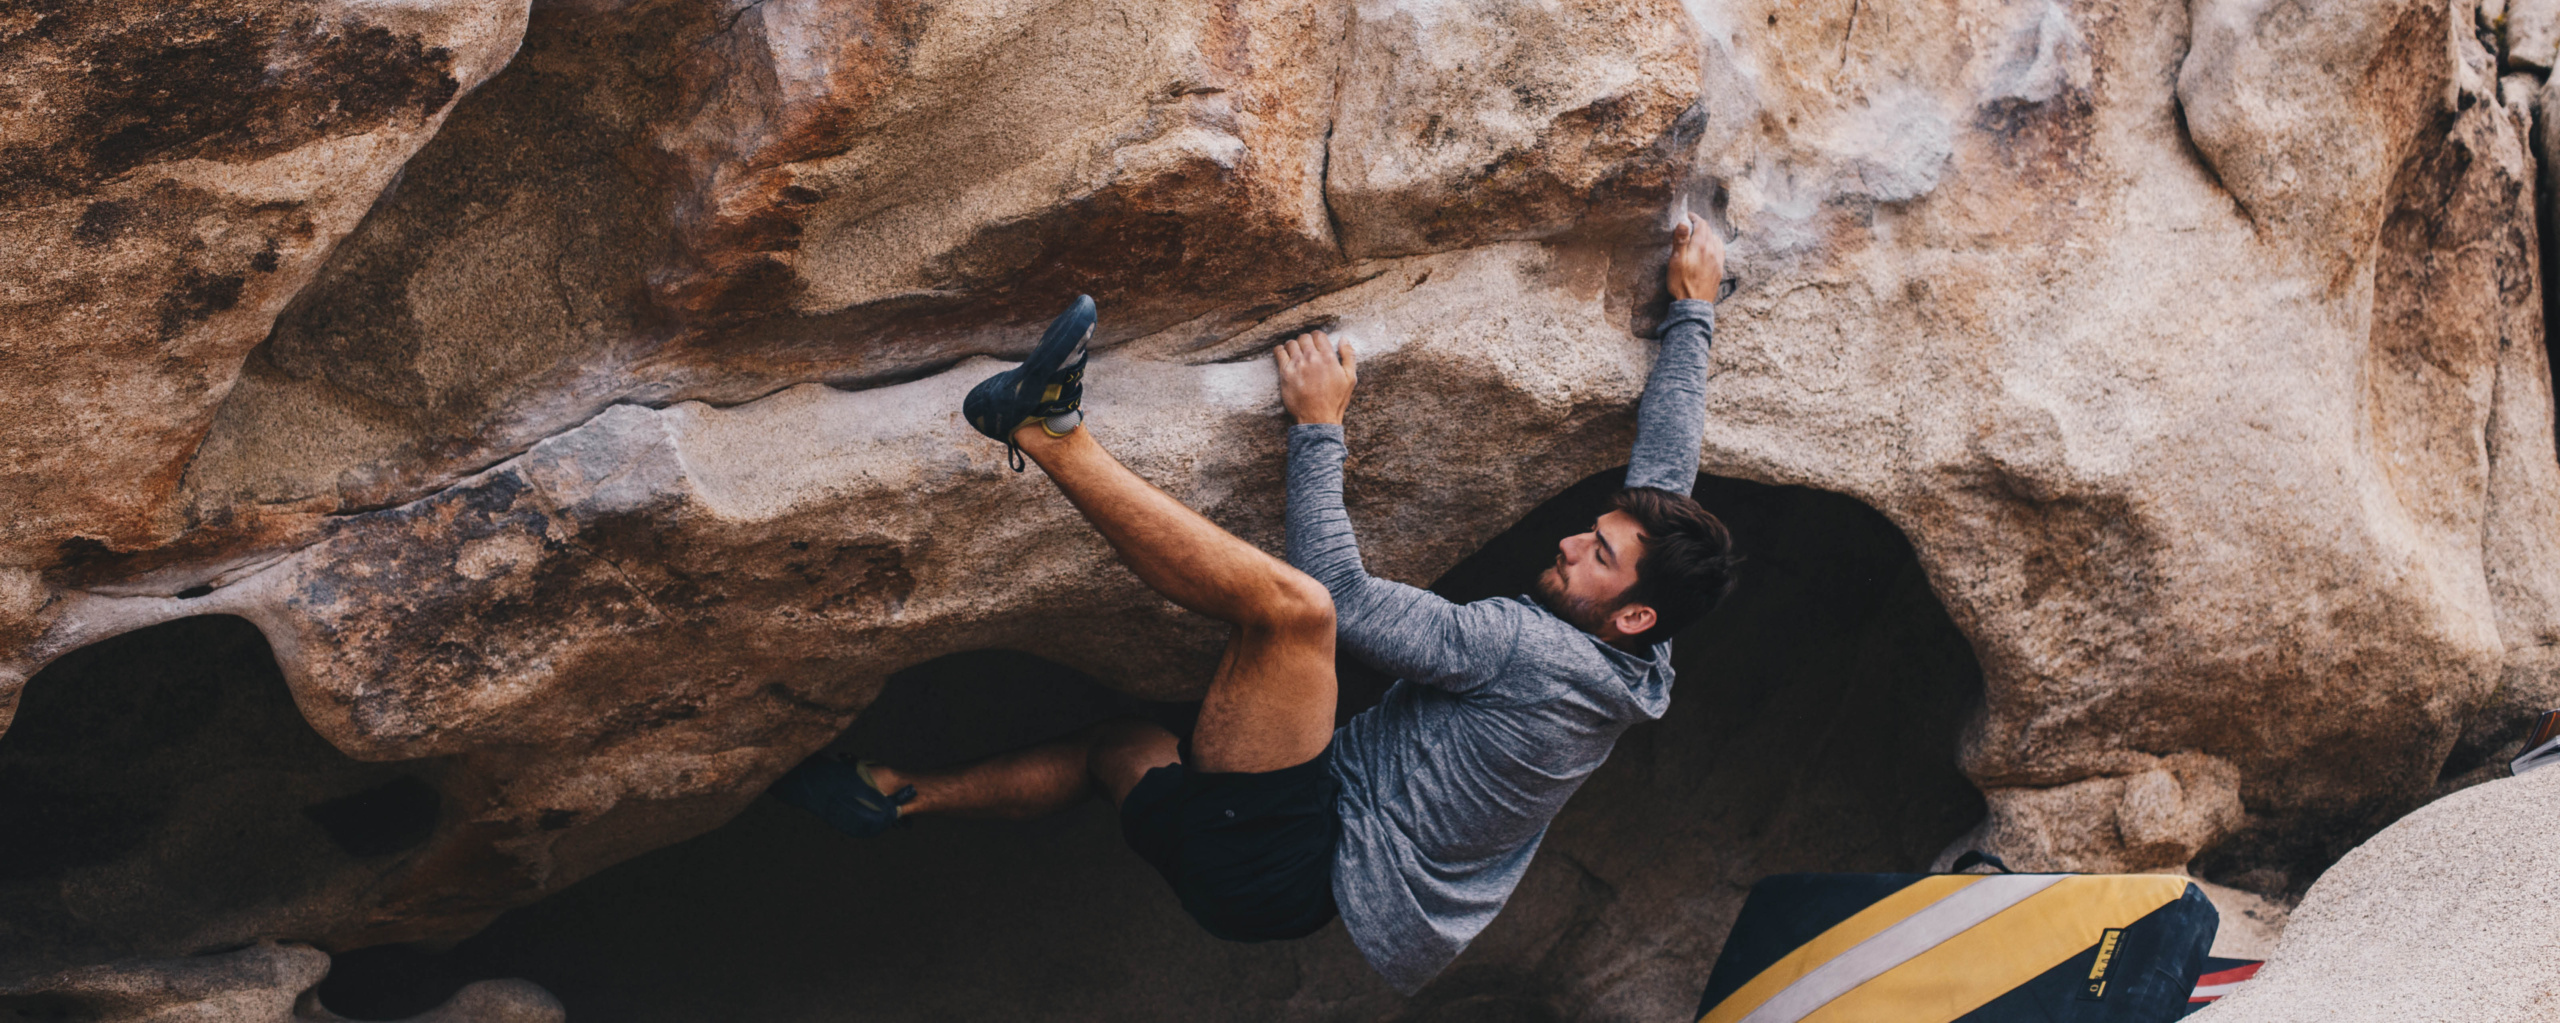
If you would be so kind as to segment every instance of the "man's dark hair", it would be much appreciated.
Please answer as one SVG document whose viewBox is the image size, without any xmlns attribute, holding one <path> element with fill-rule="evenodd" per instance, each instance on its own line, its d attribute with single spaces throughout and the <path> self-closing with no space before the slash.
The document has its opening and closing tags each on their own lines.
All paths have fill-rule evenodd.
<svg viewBox="0 0 2560 1023">
<path fill-rule="evenodd" d="M 1734 569 L 1743 559 L 1732 551 L 1731 536 L 1724 525 L 1689 496 L 1647 486 L 1621 489 L 1612 499 L 1613 509 L 1625 512 L 1638 523 L 1645 537 L 1637 566 L 1637 578 L 1622 599 L 1654 608 L 1658 624 L 1633 639 L 1648 645 L 1668 640 L 1712 611 L 1735 586 Z"/>
</svg>

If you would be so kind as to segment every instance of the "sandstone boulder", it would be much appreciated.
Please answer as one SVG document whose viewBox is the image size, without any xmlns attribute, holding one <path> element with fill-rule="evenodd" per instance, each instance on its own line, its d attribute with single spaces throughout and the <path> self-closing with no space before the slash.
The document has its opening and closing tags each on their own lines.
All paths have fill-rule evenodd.
<svg viewBox="0 0 2560 1023">
<path fill-rule="evenodd" d="M 1276 404 L 1262 349 L 1299 328 L 1349 323 L 1370 348 L 1376 389 L 1415 396 L 1417 416 L 1364 428 L 1362 482 L 1389 521 L 1375 563 L 1406 575 L 1448 564 L 1542 497 L 1620 457 L 1644 364 L 1633 254 L 1613 233 L 1660 210 L 1685 161 L 1696 53 L 1673 10 L 1631 5 L 1597 23 L 1647 25 L 1648 36 L 1562 38 L 1446 79 L 1469 94 L 1511 94 L 1501 68 L 1531 69 L 1557 87 L 1485 128 L 1363 128 L 1378 150 L 1467 143 L 1522 168 L 1479 190 L 1492 215 L 1433 254 L 1362 260 L 1335 243 L 1323 178 L 1338 56 L 1353 10 L 1257 22 L 1174 4 L 1140 18 L 1068 5 L 1023 25 L 1000 10 L 886 13 L 874 24 L 806 5 L 674 3 L 546 7 L 511 70 L 471 97 L 260 347 L 187 465 L 183 539 L 161 549 L 48 568 L 47 632 L 11 662 L 17 674 L 107 635 L 183 615 L 240 613 L 266 630 L 315 728 L 359 760 L 445 762 L 446 825 L 401 873 L 341 905 L 344 925 L 312 936 L 340 945 L 467 931 L 501 908 L 717 822 L 850 719 L 890 670 L 963 646 L 1038 644 L 1150 695 L 1196 693 L 1219 638 L 1135 586 L 1043 483 L 1014 478 L 953 413 L 985 362 L 897 384 L 985 350 L 1009 350 L 1075 289 L 1102 296 L 1118 346 L 1096 368 L 1097 425 L 1141 471 L 1246 535 L 1277 545 Z M 1505 49 L 1521 15 L 1492 8 L 1439 19 L 1429 61 Z M 1490 461 L 1462 454 L 1485 417 L 1516 423 L 1523 441 Z M 1348 190 L 1428 198 L 1415 182 Z M 1548 204 L 1507 220 L 1505 195 Z"/>
<path fill-rule="evenodd" d="M 67 602 L 51 640 L 70 648 L 149 622 L 200 614 L 241 615 L 266 632 L 312 726 L 357 760 L 445 762 L 446 810 L 435 843 L 348 908 L 346 930 L 317 935 L 340 945 L 468 931 L 496 911 L 631 854 L 713 827 L 849 721 L 892 670 L 942 654 L 982 646 L 1030 646 L 1143 694 L 1172 699 L 1198 692 L 1225 634 L 1145 591 L 1046 481 L 1006 470 L 1002 447 L 975 436 L 957 415 L 960 394 L 995 364 L 981 361 L 914 383 L 850 392 L 810 384 L 743 405 L 617 406 L 519 456 L 415 503 L 330 520 L 321 541 L 187 597 L 79 597 Z M 1464 409 L 1428 422 L 1358 428 L 1360 514 L 1411 541 L 1380 546 L 1371 564 L 1404 575 L 1483 540 L 1457 524 L 1499 525 L 1523 511 L 1524 496 L 1553 492 L 1616 458 L 1630 439 L 1622 411 L 1642 384 L 1645 345 L 1608 325 L 1598 290 L 1537 245 L 1508 245 L 1431 258 L 1301 311 L 1359 322 L 1372 337 L 1370 386 Z M 1089 373 L 1094 428 L 1131 466 L 1250 539 L 1278 547 L 1277 385 L 1268 363 L 1182 365 L 1121 349 L 1099 355 Z M 1513 446 L 1536 455 L 1448 474 L 1449 459 L 1486 414 L 1524 425 Z M 1439 308 L 1490 309 L 1511 328 L 1494 334 L 1436 315 Z M 1427 490 L 1400 481 L 1447 478 Z"/>
<path fill-rule="evenodd" d="M 2542 348 L 2527 111 L 2457 70 L 2486 56 L 2444 8 L 2359 7 L 2332 45 L 2283 27 L 2274 7 L 2005 8 L 1958 26 L 1889 5 L 1858 15 L 1756 11 L 1709 32 L 1729 54 L 1708 76 L 1704 169 L 1724 183 L 1759 280 L 1730 303 L 1710 411 L 1709 470 L 1835 489 L 1867 500 L 1909 531 L 1948 609 L 1977 645 L 1988 679 L 1984 711 L 1961 756 L 1991 802 L 1991 827 L 2028 868 L 2134 869 L 2202 851 L 2208 869 L 2276 890 L 2299 882 L 2356 835 L 2425 798 L 2475 711 L 2548 698 L 2547 671 L 2504 672 L 2547 647 L 2551 470 L 2547 357 Z M 2241 816 L 2222 794 L 2164 816 L 2128 803 L 2169 759 L 2196 753 L 2231 765 Z M 2508 742 L 2522 723 L 2502 712 L 2480 727 Z"/>
<path fill-rule="evenodd" d="M 526 0 L 388 4 L 188 0 L 172 3 L 33 2 L 0 16 L 0 78 L 10 111 L 0 151 L 0 346 L 8 366 L 0 397 L 12 425 L 0 454 L 0 491 L 12 509 L 0 531 L 0 643 L 24 644 L 49 603 L 39 572 L 57 587 L 92 582 L 88 565 L 164 550 L 192 528 L 173 503 L 189 463 L 252 349 L 464 95 L 507 63 L 524 28 Z"/>
<path fill-rule="evenodd" d="M 578 424 L 614 402 L 736 404 L 806 381 L 859 389 L 929 375 L 975 354 L 1016 354 L 1079 291 L 1101 301 L 1105 344 L 1146 336 L 1184 359 L 1234 358 L 1269 331 L 1311 323 L 1306 304 L 1387 272 L 1360 237 L 1413 232 L 1418 203 L 1453 217 L 1431 246 L 1389 245 L 1387 254 L 1447 251 L 1508 239 L 1603 233 L 1658 214 L 1690 158 L 1697 57 L 1675 9 L 1656 2 L 1591 5 L 1589 33 L 1560 36 L 1536 9 L 1495 5 L 1435 15 L 1432 46 L 1398 46 L 1413 17 L 1334 4 L 1269 11 L 1187 3 L 886 7 L 866 13 L 813 2 L 662 1 L 548 8 L 536 18 L 522 57 L 428 147 L 329 275 L 279 325 L 189 468 L 185 500 L 196 518 L 231 516 L 235 548 L 285 549 L 309 542 L 320 515 L 407 502 Z M 1455 96 L 1514 104 L 1465 122 L 1421 122 L 1399 92 L 1357 85 L 1357 73 L 1434 79 Z M 1381 167 L 1336 175 L 1331 155 L 1348 149 Z M 1478 182 L 1479 161 L 1514 168 Z"/>
<path fill-rule="evenodd" d="M 2506 1023 L 2551 1019 L 2560 1009 L 2560 966 L 2549 953 L 2556 940 L 2553 877 L 2560 877 L 2560 854 L 2545 840 L 2550 809 L 2560 797 L 2560 772 L 2543 771 L 2465 789 L 2406 816 L 2347 854 L 2310 889 L 2268 962 L 2250 982 L 2197 1017 L 2200 1023 L 2280 1023 L 2284 1021 L 2468 1021 Z"/>
<path fill-rule="evenodd" d="M 1015 476 L 953 416 L 957 397 L 1077 291 L 1103 300 L 1094 428 L 1141 472 L 1254 542 L 1276 541 L 1279 452 L 1266 347 L 1313 325 L 1346 330 L 1373 356 L 1353 422 L 1352 505 L 1374 572 L 1424 582 L 1553 493 L 1622 459 L 1657 293 L 1658 217 L 1686 205 L 1731 228 L 1743 287 L 1722 309 L 1705 460 L 1713 474 L 1847 494 L 1898 525 L 1985 674 L 1981 705 L 1954 755 L 1989 804 L 1975 840 L 2028 869 L 2194 869 L 2266 895 L 2296 892 L 2345 848 L 2513 745 L 2524 711 L 2560 701 L 2560 502 L 2530 140 L 2548 95 L 2481 41 L 2474 6 L 2363 0 L 2318 15 L 2251 2 L 1416 3 L 1256 6 L 660 0 L 311 6 L 208 1 L 0 15 L 34 161 L 7 163 L 9 352 L 34 353 L 0 390 L 24 422 L 0 486 L 0 714 L 49 660 L 119 633 L 187 615 L 239 614 L 263 630 L 318 735 L 359 761 L 434 766 L 440 823 L 419 850 L 311 901 L 289 936 L 339 946 L 460 933 L 624 857 L 711 828 L 864 709 L 889 672 L 958 649 L 1036 646 L 1138 695 L 1195 694 L 1219 634 L 1141 590 L 1041 481 Z"/>
</svg>

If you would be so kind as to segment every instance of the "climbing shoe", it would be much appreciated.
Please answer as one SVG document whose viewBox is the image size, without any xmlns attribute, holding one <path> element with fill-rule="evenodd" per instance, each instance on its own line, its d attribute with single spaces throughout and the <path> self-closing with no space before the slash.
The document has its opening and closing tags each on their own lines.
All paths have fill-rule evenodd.
<svg viewBox="0 0 2560 1023">
<path fill-rule="evenodd" d="M 882 793 L 872 779 L 870 762 L 850 763 L 830 754 L 821 754 L 804 761 L 777 781 L 768 792 L 787 804 L 813 813 L 834 829 L 854 837 L 870 837 L 906 823 L 898 810 L 917 796 L 912 785 L 903 786 L 895 793 Z"/>
<path fill-rule="evenodd" d="M 1020 366 L 988 377 L 964 398 L 963 415 L 976 431 L 1007 444 L 1008 464 L 1018 473 L 1026 468 L 1024 454 L 1013 439 L 1014 431 L 1036 419 L 1050 436 L 1064 436 L 1080 423 L 1081 380 L 1087 357 L 1087 344 L 1097 318 L 1094 300 L 1081 294 L 1072 306 L 1053 321 L 1032 353 Z"/>
</svg>

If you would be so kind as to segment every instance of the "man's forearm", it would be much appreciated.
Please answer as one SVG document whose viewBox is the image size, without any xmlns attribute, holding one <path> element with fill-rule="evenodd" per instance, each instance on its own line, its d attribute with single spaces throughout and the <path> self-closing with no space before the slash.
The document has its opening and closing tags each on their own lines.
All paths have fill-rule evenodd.
<svg viewBox="0 0 2560 1023">
<path fill-rule="evenodd" d="M 1694 487 L 1704 429 L 1705 388 L 1715 309 L 1711 302 L 1700 300 L 1674 300 L 1665 321 L 1660 348 L 1638 409 L 1638 430 L 1625 485 L 1632 487 L 1650 487 L 1687 495 Z"/>
</svg>

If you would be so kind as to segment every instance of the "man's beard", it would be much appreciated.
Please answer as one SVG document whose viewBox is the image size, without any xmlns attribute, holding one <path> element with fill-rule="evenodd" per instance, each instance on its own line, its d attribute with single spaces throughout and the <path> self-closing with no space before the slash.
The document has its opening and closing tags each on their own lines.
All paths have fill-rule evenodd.
<svg viewBox="0 0 2560 1023">
<path fill-rule="evenodd" d="M 1557 617 L 1588 633 L 1597 635 L 1616 608 L 1591 599 L 1572 597 L 1565 593 L 1559 570 L 1552 567 L 1540 573 L 1535 582 L 1533 593 L 1539 604 Z"/>
</svg>

